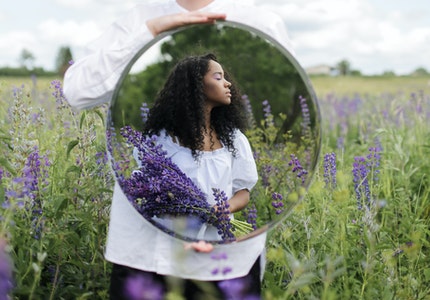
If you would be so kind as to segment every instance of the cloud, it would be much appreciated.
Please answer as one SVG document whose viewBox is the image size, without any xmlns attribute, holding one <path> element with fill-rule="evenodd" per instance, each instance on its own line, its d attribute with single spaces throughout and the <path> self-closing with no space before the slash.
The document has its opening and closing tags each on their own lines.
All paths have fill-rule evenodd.
<svg viewBox="0 0 430 300">
<path fill-rule="evenodd" d="M 16 31 L 14 32 L 8 32 L 0 35 L 0 53 L 2 53 L 0 60 L 0 65 L 11 66 L 19 66 L 19 57 L 22 50 L 26 49 L 30 51 L 38 45 L 37 40 L 34 35 L 29 32 L 25 31 Z"/>
<path fill-rule="evenodd" d="M 415 1 L 413 6 L 401 1 L 389 2 L 370 0 L 288 0 L 255 0 L 257 5 L 278 13 L 284 20 L 300 63 L 305 67 L 324 63 L 333 65 L 343 59 L 349 60 L 352 67 L 367 73 L 380 73 L 387 68 L 402 72 L 408 72 L 420 65 L 430 70 L 430 62 L 426 56 L 430 53 L 430 33 L 428 1 Z M 15 13 L 20 11 L 18 7 L 9 6 L 11 14 L 0 11 L 0 18 L 2 25 L 0 39 L 0 66 L 5 65 L 17 64 L 20 53 L 24 47 L 32 52 L 36 58 L 35 65 L 42 65 L 48 69 L 53 67 L 58 50 L 62 46 L 71 46 L 73 57 L 77 58 L 84 54 L 84 47 L 102 32 L 121 15 L 139 3 L 155 0 L 50 0 L 37 5 L 42 5 L 41 13 L 31 14 L 24 18 L 11 17 Z M 253 0 L 230 0 L 252 2 Z"/>
<path fill-rule="evenodd" d="M 23 49 L 29 50 L 35 57 L 35 65 L 50 69 L 54 68 L 56 57 L 61 46 L 69 46 L 79 53 L 84 51 L 85 46 L 99 35 L 102 31 L 99 25 L 93 21 L 78 22 L 70 20 L 64 21 L 60 21 L 53 19 L 48 19 L 39 24 L 33 31 L 11 31 L 0 36 L 0 51 L 2 54 L 0 61 L 0 65 L 17 66 L 20 54 Z"/>
<path fill-rule="evenodd" d="M 62 22 L 54 19 L 50 19 L 41 23 L 38 27 L 38 31 L 41 36 L 41 39 L 47 41 L 54 41 L 58 43 L 70 43 L 74 46 L 83 46 L 95 38 L 100 34 L 102 29 L 100 27 L 96 22 L 92 21 L 77 22 L 70 20 L 64 21 Z"/>
<path fill-rule="evenodd" d="M 337 0 L 311 0 L 307 1 L 297 0 L 291 0 L 284 4 L 282 0 L 273 0 L 261 6 L 279 13 L 284 19 L 299 61 L 306 67 L 323 63 L 334 64 L 343 59 L 348 59 L 353 67 L 366 73 L 380 73 L 390 65 L 402 72 L 409 72 L 421 61 L 425 62 L 424 53 L 430 53 L 430 29 L 428 25 L 428 13 L 424 13 L 420 8 L 397 6 L 379 6 L 372 1 L 358 0 L 341 1 Z M 418 26 L 424 23 L 428 26 Z M 423 20 L 426 15 L 427 21 Z"/>
</svg>

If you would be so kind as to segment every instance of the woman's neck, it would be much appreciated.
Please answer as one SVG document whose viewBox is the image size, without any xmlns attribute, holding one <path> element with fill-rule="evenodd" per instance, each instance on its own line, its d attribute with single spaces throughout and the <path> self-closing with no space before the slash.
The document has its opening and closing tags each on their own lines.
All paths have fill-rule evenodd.
<svg viewBox="0 0 430 300">
<path fill-rule="evenodd" d="M 177 3 L 182 7 L 189 11 L 193 11 L 198 10 L 208 5 L 215 0 L 176 0 Z"/>
</svg>

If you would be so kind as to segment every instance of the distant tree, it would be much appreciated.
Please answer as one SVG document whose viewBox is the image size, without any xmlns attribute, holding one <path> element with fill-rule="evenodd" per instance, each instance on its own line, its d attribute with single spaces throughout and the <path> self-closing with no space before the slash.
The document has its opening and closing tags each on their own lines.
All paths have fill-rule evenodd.
<svg viewBox="0 0 430 300">
<path fill-rule="evenodd" d="M 425 68 L 421 67 L 417 68 L 417 69 L 413 71 L 411 75 L 416 76 L 426 76 L 430 75 L 430 74 Z"/>
<path fill-rule="evenodd" d="M 387 70 L 383 72 L 382 75 L 382 76 L 387 77 L 392 77 L 396 76 L 395 72 L 391 70 Z"/>
<path fill-rule="evenodd" d="M 351 70 L 350 73 L 350 75 L 355 76 L 362 76 L 362 75 L 361 71 L 357 70 Z"/>
<path fill-rule="evenodd" d="M 28 50 L 27 49 L 23 49 L 20 54 L 19 60 L 20 64 L 20 66 L 27 69 L 28 70 L 32 70 L 34 67 L 35 56 Z"/>
<path fill-rule="evenodd" d="M 61 76 L 63 76 L 70 65 L 70 61 L 73 59 L 70 47 L 66 46 L 62 46 L 59 50 L 56 60 L 56 72 Z"/>
<path fill-rule="evenodd" d="M 275 48 L 262 39 L 242 30 L 227 27 L 207 26 L 199 26 L 185 32 L 176 33 L 168 40 L 161 45 L 162 60 L 149 66 L 144 71 L 137 74 L 132 74 L 126 77 L 118 94 L 117 104 L 113 118 L 117 124 L 122 124 L 122 120 L 126 120 L 138 128 L 141 121 L 139 107 L 142 102 L 146 102 L 150 106 L 160 88 L 164 83 L 170 71 L 179 59 L 192 54 L 198 54 L 213 52 L 217 55 L 226 71 L 233 72 L 234 79 L 242 94 L 247 94 L 252 105 L 254 117 L 258 123 L 263 117 L 263 109 L 262 104 L 263 100 L 269 100 L 273 114 L 278 117 L 278 112 L 282 112 L 288 116 L 286 120 L 276 119 L 279 123 L 283 122 L 281 131 L 285 133 L 299 116 L 300 108 L 299 96 L 309 97 L 307 88 L 293 65 Z"/>
<path fill-rule="evenodd" d="M 337 63 L 336 67 L 339 73 L 339 75 L 344 76 L 349 75 L 351 71 L 350 66 L 350 62 L 344 59 Z"/>
</svg>

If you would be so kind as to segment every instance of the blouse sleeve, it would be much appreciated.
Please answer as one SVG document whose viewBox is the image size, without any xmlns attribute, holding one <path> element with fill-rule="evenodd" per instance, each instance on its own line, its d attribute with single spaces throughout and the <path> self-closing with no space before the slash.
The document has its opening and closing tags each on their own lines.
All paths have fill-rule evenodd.
<svg viewBox="0 0 430 300">
<path fill-rule="evenodd" d="M 153 37 L 146 25 L 147 20 L 153 18 L 162 13 L 161 9 L 157 8 L 155 5 L 149 6 L 140 5 L 116 21 L 97 39 L 90 44 L 87 48 L 88 54 L 75 62 L 68 69 L 64 78 L 64 93 L 70 105 L 78 109 L 90 108 L 105 103 L 110 102 L 115 87 L 125 68 L 131 60 L 143 46 L 149 42 Z"/>
<path fill-rule="evenodd" d="M 258 175 L 255 161 L 253 156 L 251 147 L 248 140 L 244 134 L 238 130 L 236 133 L 235 142 L 236 154 L 233 158 L 232 170 L 233 182 L 233 194 L 240 190 L 245 189 L 251 190 L 254 186 L 258 179 Z"/>
</svg>

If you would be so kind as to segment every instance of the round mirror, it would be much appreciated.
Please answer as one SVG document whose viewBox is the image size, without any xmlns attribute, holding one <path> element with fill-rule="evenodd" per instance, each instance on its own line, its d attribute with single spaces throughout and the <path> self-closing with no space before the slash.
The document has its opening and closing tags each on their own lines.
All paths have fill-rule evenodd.
<svg viewBox="0 0 430 300">
<path fill-rule="evenodd" d="M 160 35 L 144 47 L 128 65 L 115 90 L 108 115 L 107 142 L 116 179 L 130 202 L 143 217 L 162 230 L 180 239 L 191 241 L 202 240 L 214 243 L 225 243 L 247 239 L 267 230 L 283 220 L 302 199 L 311 181 L 319 157 L 321 135 L 320 114 L 316 97 L 309 80 L 304 71 L 293 56 L 275 40 L 258 30 L 242 24 L 226 21 L 211 25 L 198 25 L 188 26 Z M 226 198 L 224 191 L 214 188 L 204 190 L 189 177 L 188 170 L 183 170 L 166 153 L 155 137 L 143 134 L 143 129 L 155 99 L 175 65 L 189 55 L 200 55 L 212 52 L 230 79 L 235 82 L 247 127 L 241 130 L 248 141 L 258 174 L 258 181 L 250 191 L 250 202 L 242 209 L 230 215 L 223 208 Z M 242 173 L 249 172 L 243 168 Z"/>
</svg>

